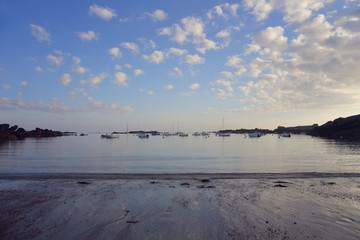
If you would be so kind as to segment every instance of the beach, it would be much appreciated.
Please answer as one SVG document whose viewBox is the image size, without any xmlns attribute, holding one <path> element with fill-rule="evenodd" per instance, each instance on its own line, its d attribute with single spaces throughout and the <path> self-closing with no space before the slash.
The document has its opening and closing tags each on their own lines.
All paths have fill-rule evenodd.
<svg viewBox="0 0 360 240">
<path fill-rule="evenodd" d="M 4 174 L 0 176 L 0 239 L 357 239 L 360 234 L 360 174 L 324 173 L 300 173 L 198 174 L 36 174 L 18 175 Z"/>
</svg>

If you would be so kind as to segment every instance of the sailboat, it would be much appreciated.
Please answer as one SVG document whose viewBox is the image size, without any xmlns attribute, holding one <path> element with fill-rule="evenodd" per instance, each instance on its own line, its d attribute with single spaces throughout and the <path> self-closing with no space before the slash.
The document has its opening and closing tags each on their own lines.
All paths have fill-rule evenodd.
<svg viewBox="0 0 360 240">
<path fill-rule="evenodd" d="M 230 132 L 219 132 L 218 131 L 217 136 L 224 137 L 230 136 Z M 222 119 L 222 129 L 224 129 L 224 116 Z"/>
</svg>

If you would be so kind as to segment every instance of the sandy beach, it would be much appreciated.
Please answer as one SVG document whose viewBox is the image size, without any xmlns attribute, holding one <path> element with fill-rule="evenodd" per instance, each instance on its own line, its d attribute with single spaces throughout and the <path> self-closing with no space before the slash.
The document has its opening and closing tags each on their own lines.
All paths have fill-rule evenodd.
<svg viewBox="0 0 360 240">
<path fill-rule="evenodd" d="M 358 239 L 360 235 L 360 174 L 292 173 L 278 174 L 157 174 L 72 174 L 0 175 L 0 239 Z"/>
</svg>

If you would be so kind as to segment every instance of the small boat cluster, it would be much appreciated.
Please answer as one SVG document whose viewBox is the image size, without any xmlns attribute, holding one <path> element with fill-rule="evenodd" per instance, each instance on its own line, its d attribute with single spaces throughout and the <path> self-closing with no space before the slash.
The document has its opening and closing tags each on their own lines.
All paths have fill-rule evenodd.
<svg viewBox="0 0 360 240">
<path fill-rule="evenodd" d="M 190 135 L 189 134 L 182 132 L 171 133 L 167 132 L 159 133 L 161 132 L 154 132 L 156 133 L 151 133 L 152 136 L 160 136 L 167 137 L 172 136 L 187 137 Z M 250 138 L 259 138 L 265 135 L 264 133 L 259 132 L 255 132 L 253 133 L 249 133 L 244 135 L 245 138 L 249 137 Z M 113 139 L 114 138 L 119 138 L 119 134 L 113 133 L 109 134 L 105 134 L 101 135 L 101 138 Z M 209 132 L 196 132 L 191 135 L 196 137 L 198 136 L 202 136 L 206 138 L 210 136 Z M 231 135 L 231 133 L 230 132 L 226 132 L 218 131 L 220 132 L 215 132 L 215 135 L 221 137 L 227 137 Z M 145 132 L 140 132 L 135 135 L 139 137 L 140 138 L 149 138 L 150 134 L 144 133 Z M 291 133 L 283 133 L 278 135 L 278 138 L 284 137 L 285 138 L 289 138 L 291 137 Z"/>
</svg>

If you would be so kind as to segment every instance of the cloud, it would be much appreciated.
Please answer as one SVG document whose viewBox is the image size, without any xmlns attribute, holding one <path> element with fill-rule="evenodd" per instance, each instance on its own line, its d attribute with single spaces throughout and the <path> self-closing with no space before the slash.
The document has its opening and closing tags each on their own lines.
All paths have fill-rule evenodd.
<svg viewBox="0 0 360 240">
<path fill-rule="evenodd" d="M 134 71 L 134 75 L 137 76 L 145 74 L 145 72 L 143 70 L 139 69 L 135 69 Z"/>
<path fill-rule="evenodd" d="M 158 9 L 152 12 L 153 13 L 148 13 L 148 14 L 150 17 L 154 22 L 161 21 L 165 20 L 167 17 L 167 13 L 162 10 Z"/>
<path fill-rule="evenodd" d="M 50 53 L 47 57 L 47 60 L 51 63 L 57 65 L 55 66 L 59 66 L 63 64 L 64 64 L 63 58 L 64 57 L 60 56 L 57 57 L 51 54 Z"/>
<path fill-rule="evenodd" d="M 284 15 L 283 20 L 287 22 L 292 23 L 298 22 L 299 23 L 303 22 L 312 17 L 313 13 L 319 10 L 325 6 L 325 4 L 333 1 L 323 0 L 305 0 L 301 1 L 295 0 L 279 0 L 275 1 L 267 0 L 245 0 L 244 5 L 246 10 L 252 10 L 252 14 L 255 15 L 257 21 L 261 21 L 267 19 L 270 13 L 275 9 L 281 11 Z"/>
<path fill-rule="evenodd" d="M 169 35 L 173 41 L 175 41 L 180 44 L 183 44 L 188 41 L 192 41 L 196 42 L 200 40 L 205 38 L 206 36 L 204 32 L 204 24 L 200 18 L 192 17 L 186 17 L 181 20 L 182 27 L 178 24 L 175 24 L 171 27 L 164 28 L 160 30 L 159 34 L 162 35 Z"/>
<path fill-rule="evenodd" d="M 26 81 L 21 81 L 20 84 L 24 86 L 27 86 L 28 84 L 28 82 Z"/>
<path fill-rule="evenodd" d="M 219 38 L 223 38 L 224 40 L 224 45 L 223 43 L 222 47 L 227 47 L 231 41 L 231 36 L 234 30 L 235 31 L 239 31 L 240 29 L 240 27 L 236 26 L 229 26 L 217 33 L 215 37 Z"/>
<path fill-rule="evenodd" d="M 51 37 L 50 33 L 49 33 L 42 27 L 38 25 L 32 24 L 28 25 L 30 26 L 32 35 L 40 42 L 45 42 L 50 43 L 51 41 Z"/>
<path fill-rule="evenodd" d="M 203 54 L 205 54 L 207 50 L 217 50 L 221 48 L 217 45 L 217 43 L 213 41 L 208 39 L 204 39 L 202 45 L 201 43 L 201 47 L 196 48 L 196 50 Z"/>
<path fill-rule="evenodd" d="M 177 56 L 181 56 L 187 53 L 187 50 L 186 49 L 170 48 L 168 51 L 169 54 L 172 54 Z"/>
<path fill-rule="evenodd" d="M 121 70 L 122 69 L 121 65 L 116 64 L 114 68 L 118 70 Z"/>
<path fill-rule="evenodd" d="M 77 33 L 81 40 L 84 41 L 98 40 L 100 36 L 100 33 L 96 33 L 93 31 L 90 31 L 86 32 L 79 32 Z"/>
<path fill-rule="evenodd" d="M 151 63 L 153 62 L 157 64 L 158 64 L 164 61 L 165 59 L 164 53 L 161 51 L 157 51 L 157 50 L 153 52 L 150 56 L 144 55 L 142 56 L 143 58 L 144 59 Z"/>
<path fill-rule="evenodd" d="M 225 77 L 231 79 L 233 79 L 234 78 L 233 73 L 225 71 L 222 71 L 221 74 Z"/>
<path fill-rule="evenodd" d="M 118 114 L 126 114 L 131 112 L 135 110 L 129 106 L 124 106 L 122 107 L 121 105 L 113 103 L 109 104 L 103 104 L 102 102 L 91 97 L 88 97 L 87 99 L 90 105 L 91 106 L 87 109 L 84 110 L 87 112 L 106 112 Z"/>
<path fill-rule="evenodd" d="M 191 84 L 189 87 L 190 89 L 195 90 L 200 88 L 200 84 L 198 83 L 193 83 L 195 84 Z"/>
<path fill-rule="evenodd" d="M 205 61 L 206 60 L 202 57 L 201 57 L 197 54 L 193 55 L 187 55 L 185 58 L 186 63 L 193 65 L 198 64 L 203 64 Z"/>
<path fill-rule="evenodd" d="M 119 48 L 115 47 L 112 48 L 107 51 L 114 57 L 112 57 L 113 59 L 116 58 L 122 58 L 122 54 Z"/>
<path fill-rule="evenodd" d="M 117 17 L 116 11 L 115 10 L 108 7 L 102 7 L 95 4 L 94 4 L 89 7 L 89 12 L 91 15 L 95 15 L 103 19 L 104 20 L 108 21 L 113 18 Z"/>
<path fill-rule="evenodd" d="M 170 73 L 169 75 L 172 76 L 176 76 L 183 77 L 183 73 L 182 73 L 181 69 L 177 68 L 179 67 L 174 67 Z"/>
<path fill-rule="evenodd" d="M 84 84 L 88 83 L 92 85 L 96 85 L 100 83 L 107 77 L 108 77 L 108 74 L 106 73 L 101 73 L 101 74 L 94 76 L 92 76 L 85 80 L 81 80 L 80 83 Z"/>
<path fill-rule="evenodd" d="M 34 110 L 45 112 L 66 112 L 72 109 L 70 109 L 70 108 L 63 103 L 58 102 L 56 98 L 54 98 L 50 99 L 50 103 L 47 104 L 41 101 L 34 102 L 28 101 L 21 99 L 15 99 L 15 100 L 4 97 L 0 97 L 0 105 L 2 109 L 7 109 L 11 110 L 15 108 L 15 109 L 19 109 Z"/>
<path fill-rule="evenodd" d="M 165 85 L 164 84 L 163 89 L 170 90 L 171 90 L 175 87 L 172 85 Z"/>
<path fill-rule="evenodd" d="M 159 30 L 158 33 L 160 35 L 167 35 L 174 41 L 180 44 L 183 44 L 187 42 L 191 42 L 196 46 L 196 50 L 204 54 L 205 54 L 207 50 L 215 50 L 220 49 L 217 43 L 211 40 L 206 38 L 206 35 L 204 31 L 205 25 L 201 19 L 202 18 L 190 17 L 185 18 L 181 19 L 181 25 L 177 24 L 174 24 L 170 27 L 166 27 Z"/>
<path fill-rule="evenodd" d="M 207 12 L 207 17 L 210 19 L 214 18 L 214 15 L 225 18 L 227 18 L 229 17 L 228 13 L 230 13 L 231 16 L 236 17 L 237 17 L 237 9 L 241 6 L 238 4 L 232 4 L 226 3 L 224 4 L 218 5 L 213 8 Z"/>
<path fill-rule="evenodd" d="M 218 80 L 209 84 L 219 86 L 218 88 L 211 88 L 211 90 L 217 92 L 217 99 L 221 99 L 224 100 L 228 98 L 229 97 L 233 97 L 233 94 L 234 90 L 232 86 L 234 83 L 233 81 L 223 80 L 224 79 L 220 79 Z M 222 88 L 219 87 L 224 87 Z"/>
<path fill-rule="evenodd" d="M 78 57 L 74 56 L 72 57 L 73 61 L 73 66 L 72 71 L 77 73 L 79 74 L 83 74 L 89 71 L 89 69 L 87 68 L 85 68 L 80 65 L 81 61 L 82 60 Z"/>
<path fill-rule="evenodd" d="M 126 64 L 123 66 L 129 69 L 133 68 L 132 67 L 130 64 Z"/>
<path fill-rule="evenodd" d="M 7 84 L 2 84 L 2 88 L 6 89 L 10 89 L 11 87 L 11 85 Z"/>
<path fill-rule="evenodd" d="M 126 81 L 128 80 L 127 75 L 125 73 L 121 72 L 116 72 L 115 75 L 115 82 L 113 82 L 119 86 L 122 86 L 120 85 L 127 87 L 128 87 L 128 85 Z"/>
<path fill-rule="evenodd" d="M 37 66 L 35 69 L 35 71 L 39 72 L 43 72 L 43 69 L 41 67 Z"/>
<path fill-rule="evenodd" d="M 49 113 L 49 112 L 54 113 L 77 113 L 82 112 L 86 113 L 95 112 L 105 112 L 111 114 L 127 114 L 132 112 L 135 110 L 129 106 L 122 106 L 118 104 L 113 103 L 109 104 L 104 104 L 100 101 L 98 101 L 93 98 L 87 98 L 89 106 L 85 108 L 74 108 L 70 107 L 54 98 L 49 99 L 48 102 L 38 101 L 29 101 L 22 99 L 11 99 L 4 97 L 0 97 L 0 105 L 1 109 L 5 110 L 22 109 L 28 110 L 32 110 Z"/>
<path fill-rule="evenodd" d="M 139 41 L 141 41 L 144 46 L 144 48 L 148 49 L 152 49 L 156 48 L 156 44 L 153 40 L 144 38 L 140 38 Z"/>
<path fill-rule="evenodd" d="M 134 53 L 138 54 L 140 51 L 138 45 L 134 44 L 136 43 L 130 42 L 125 42 L 121 43 L 121 45 L 122 46 L 130 50 Z"/>
<path fill-rule="evenodd" d="M 244 4 L 246 10 L 248 10 L 252 9 L 252 14 L 255 15 L 257 21 L 261 21 L 267 19 L 269 15 L 272 11 L 274 7 L 273 8 L 273 4 L 269 1 L 265 0 L 244 0 L 243 4 Z"/>
<path fill-rule="evenodd" d="M 150 95 L 154 95 L 156 93 L 152 91 L 148 91 L 147 94 Z"/>
<path fill-rule="evenodd" d="M 286 49 L 287 49 L 288 45 L 287 44 L 287 37 L 284 36 L 285 29 L 280 26 L 276 26 L 278 27 L 269 27 L 259 33 L 255 34 L 252 38 L 254 43 L 262 47 L 266 47 L 273 50 L 282 51 Z"/>
<path fill-rule="evenodd" d="M 69 86 L 69 85 L 72 80 L 70 74 L 64 73 L 66 74 L 63 74 L 60 80 L 60 82 L 62 85 Z"/>
</svg>

